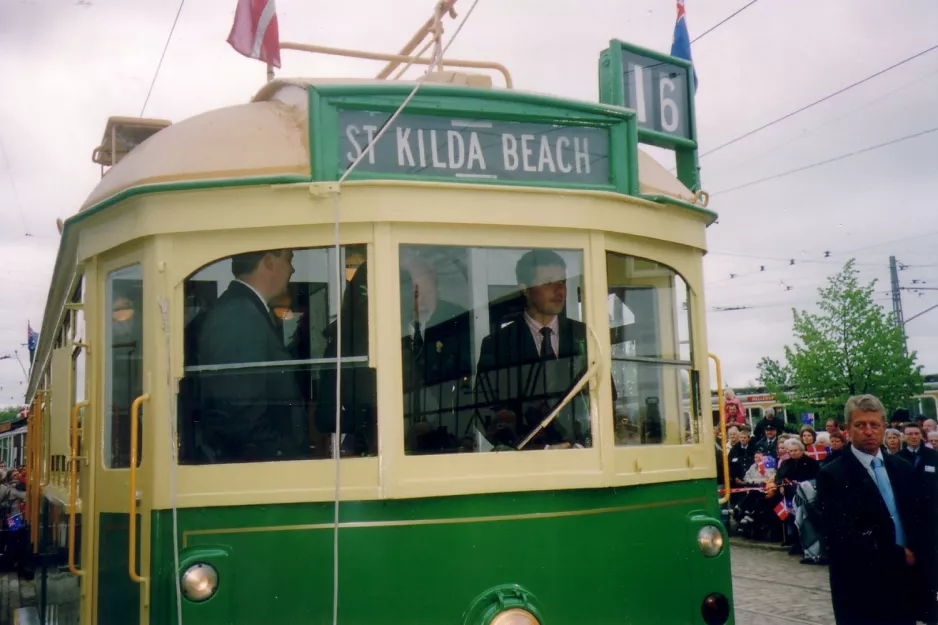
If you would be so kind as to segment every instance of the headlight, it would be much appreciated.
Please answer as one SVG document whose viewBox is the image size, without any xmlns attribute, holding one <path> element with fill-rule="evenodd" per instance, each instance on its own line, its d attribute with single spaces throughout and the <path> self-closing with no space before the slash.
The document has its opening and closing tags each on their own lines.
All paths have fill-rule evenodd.
<svg viewBox="0 0 938 625">
<path fill-rule="evenodd" d="M 697 539 L 698 545 L 702 554 L 708 557 L 715 557 L 721 553 L 724 545 L 724 540 L 723 535 L 719 528 L 713 525 L 705 525 L 698 530 Z"/>
<path fill-rule="evenodd" d="M 513 608 L 508 610 L 501 612 L 491 621 L 490 625 L 540 625 L 537 619 L 533 614 L 526 610 L 518 608 Z"/>
<path fill-rule="evenodd" d="M 215 568 L 208 564 L 204 563 L 198 563 L 189 567 L 183 574 L 181 580 L 181 585 L 182 591 L 186 598 L 194 602 L 204 602 L 214 595 L 218 586 L 218 574 Z"/>
</svg>

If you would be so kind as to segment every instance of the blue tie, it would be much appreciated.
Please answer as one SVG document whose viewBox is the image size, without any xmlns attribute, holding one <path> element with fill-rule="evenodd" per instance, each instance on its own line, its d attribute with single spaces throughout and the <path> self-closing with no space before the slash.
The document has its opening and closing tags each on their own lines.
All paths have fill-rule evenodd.
<svg viewBox="0 0 938 625">
<path fill-rule="evenodd" d="M 905 546 L 905 538 L 903 529 L 896 505 L 893 491 L 888 476 L 881 458 L 876 457 L 872 459 L 872 464 L 875 479 L 878 489 L 891 516 L 895 526 L 896 544 L 903 547 Z"/>
</svg>

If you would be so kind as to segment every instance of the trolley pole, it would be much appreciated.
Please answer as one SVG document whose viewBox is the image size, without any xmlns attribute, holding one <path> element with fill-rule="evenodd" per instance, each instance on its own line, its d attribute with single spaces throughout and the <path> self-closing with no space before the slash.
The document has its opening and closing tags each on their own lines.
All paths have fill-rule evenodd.
<svg viewBox="0 0 938 625">
<path fill-rule="evenodd" d="M 902 330 L 904 351 L 905 355 L 908 355 L 907 339 L 904 327 L 905 323 L 903 317 L 900 287 L 898 277 L 897 262 L 895 256 L 890 256 L 889 261 L 892 297 L 893 309 L 898 327 Z"/>
</svg>

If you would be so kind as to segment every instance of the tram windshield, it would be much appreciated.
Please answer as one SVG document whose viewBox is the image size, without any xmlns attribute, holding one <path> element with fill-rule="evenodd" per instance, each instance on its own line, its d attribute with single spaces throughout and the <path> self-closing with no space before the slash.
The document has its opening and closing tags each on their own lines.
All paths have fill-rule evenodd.
<svg viewBox="0 0 938 625">
<path fill-rule="evenodd" d="M 521 449 L 562 449 L 591 447 L 588 395 L 585 389 L 564 405 L 563 400 L 587 371 L 587 330 L 583 321 L 582 252 L 567 250 L 404 245 L 400 250 L 403 395 L 406 453 L 423 454 Z"/>
</svg>

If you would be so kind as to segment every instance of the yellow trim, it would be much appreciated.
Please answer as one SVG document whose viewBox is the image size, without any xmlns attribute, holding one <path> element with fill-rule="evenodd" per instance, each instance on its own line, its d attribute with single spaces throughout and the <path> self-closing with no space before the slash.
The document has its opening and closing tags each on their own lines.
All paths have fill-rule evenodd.
<svg viewBox="0 0 938 625">
<path fill-rule="evenodd" d="M 128 539 L 129 543 L 129 557 L 128 568 L 130 579 L 137 583 L 144 584 L 147 580 L 136 572 L 136 526 L 137 504 L 137 468 L 138 454 L 137 450 L 139 438 L 138 433 L 139 428 L 138 424 L 140 405 L 151 398 L 149 394 L 144 394 L 137 397 L 132 403 L 130 419 L 130 432 L 129 501 L 128 505 L 129 523 Z"/>
<path fill-rule="evenodd" d="M 339 522 L 338 529 L 420 526 L 533 520 L 596 515 L 693 504 L 704 504 L 708 499 L 702 497 L 680 500 L 585 510 L 579 510 L 543 513 L 453 518 L 385 521 Z M 329 529 L 335 529 L 334 523 L 310 524 L 240 528 L 221 528 L 183 531 L 183 548 L 187 548 L 189 538 L 195 536 L 269 532 L 278 531 L 299 531 Z"/>
<path fill-rule="evenodd" d="M 76 402 L 72 410 L 71 419 L 71 456 L 69 460 L 70 470 L 69 480 L 68 533 L 68 569 L 73 576 L 80 576 L 85 573 L 75 567 L 75 539 L 78 492 L 77 493 L 78 464 L 80 460 L 78 442 L 78 414 L 80 409 L 89 406 L 89 401 Z"/>
</svg>

